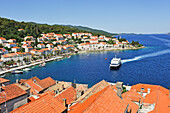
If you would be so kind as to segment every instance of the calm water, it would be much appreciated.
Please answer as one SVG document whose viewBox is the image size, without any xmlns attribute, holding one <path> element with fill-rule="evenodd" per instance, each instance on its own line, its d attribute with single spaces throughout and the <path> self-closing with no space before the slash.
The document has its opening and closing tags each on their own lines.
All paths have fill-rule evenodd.
<svg viewBox="0 0 170 113">
<path fill-rule="evenodd" d="M 130 42 L 133 40 L 138 41 L 148 48 L 137 50 L 116 51 L 102 52 L 98 52 L 88 53 L 77 55 L 72 56 L 70 59 L 66 59 L 61 61 L 54 61 L 47 63 L 46 67 L 40 68 L 36 66 L 32 68 L 32 71 L 28 72 L 24 72 L 24 74 L 7 74 L 4 78 L 12 80 L 11 81 L 12 84 L 17 79 L 27 79 L 31 77 L 36 76 L 41 79 L 45 78 L 49 76 L 56 80 L 61 80 L 74 82 L 74 78 L 78 83 L 87 83 L 91 86 L 100 81 L 104 79 L 104 80 L 112 82 L 123 81 L 125 84 L 134 85 L 132 84 L 143 83 L 158 84 L 166 87 L 170 86 L 170 35 L 123 35 L 122 38 L 127 38 Z M 115 55 L 123 59 L 123 65 L 117 70 L 110 70 L 109 67 L 110 61 Z M 106 57 L 109 60 L 105 60 Z"/>
</svg>

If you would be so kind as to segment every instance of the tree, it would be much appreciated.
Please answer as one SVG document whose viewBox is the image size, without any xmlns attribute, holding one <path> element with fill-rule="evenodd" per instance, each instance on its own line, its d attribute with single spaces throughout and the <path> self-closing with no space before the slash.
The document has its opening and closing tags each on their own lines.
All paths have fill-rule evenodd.
<svg viewBox="0 0 170 113">
<path fill-rule="evenodd" d="M 109 39 L 108 44 L 114 44 L 114 43 L 111 39 L 110 41 Z"/>
<path fill-rule="evenodd" d="M 21 60 L 16 61 L 20 64 L 18 65 L 20 65 Z"/>
</svg>

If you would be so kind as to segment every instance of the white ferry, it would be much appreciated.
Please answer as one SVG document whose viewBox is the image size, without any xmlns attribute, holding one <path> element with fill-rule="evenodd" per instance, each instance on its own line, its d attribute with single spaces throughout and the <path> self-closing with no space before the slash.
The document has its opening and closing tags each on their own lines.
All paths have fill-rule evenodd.
<svg viewBox="0 0 170 113">
<path fill-rule="evenodd" d="M 115 54 L 115 59 L 114 57 L 111 61 L 110 68 L 118 68 L 121 64 L 121 58 L 116 58 L 116 56 Z"/>
</svg>

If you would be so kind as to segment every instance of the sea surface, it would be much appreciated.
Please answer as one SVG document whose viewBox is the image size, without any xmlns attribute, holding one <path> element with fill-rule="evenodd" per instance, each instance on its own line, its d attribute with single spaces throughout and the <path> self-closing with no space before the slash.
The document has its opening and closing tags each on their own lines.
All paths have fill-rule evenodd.
<svg viewBox="0 0 170 113">
<path fill-rule="evenodd" d="M 69 81 L 73 82 L 74 80 L 78 83 L 84 83 L 89 84 L 89 88 L 90 87 L 103 79 L 109 82 L 114 82 L 121 81 L 125 84 L 132 85 L 139 83 L 153 84 L 160 85 L 166 87 L 170 87 L 170 35 L 163 34 L 155 35 L 149 34 L 151 35 L 122 35 L 122 38 L 126 38 L 130 42 L 133 40 L 137 41 L 147 47 L 146 48 L 138 50 L 111 51 L 95 52 L 86 53 L 82 54 L 75 55 L 60 61 L 56 61 L 48 62 L 45 67 L 41 68 L 37 66 L 32 67 L 32 71 L 28 72 L 24 72 L 23 74 L 7 74 L 3 77 L 12 81 L 10 82 L 13 83 L 18 79 L 27 79 L 31 77 L 36 76 L 41 79 L 43 79 L 49 76 L 56 80 L 63 81 Z M 115 55 L 121 58 L 123 63 L 118 70 L 110 70 L 109 65 L 111 60 Z M 104 59 L 107 58 L 107 60 Z"/>
</svg>

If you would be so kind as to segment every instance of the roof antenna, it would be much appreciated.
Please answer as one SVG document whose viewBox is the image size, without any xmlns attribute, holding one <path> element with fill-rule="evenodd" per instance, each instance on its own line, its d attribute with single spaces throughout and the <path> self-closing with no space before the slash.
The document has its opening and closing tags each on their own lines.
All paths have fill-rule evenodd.
<svg viewBox="0 0 170 113">
<path fill-rule="evenodd" d="M 76 80 L 74 78 L 74 83 L 76 83 Z"/>
</svg>

